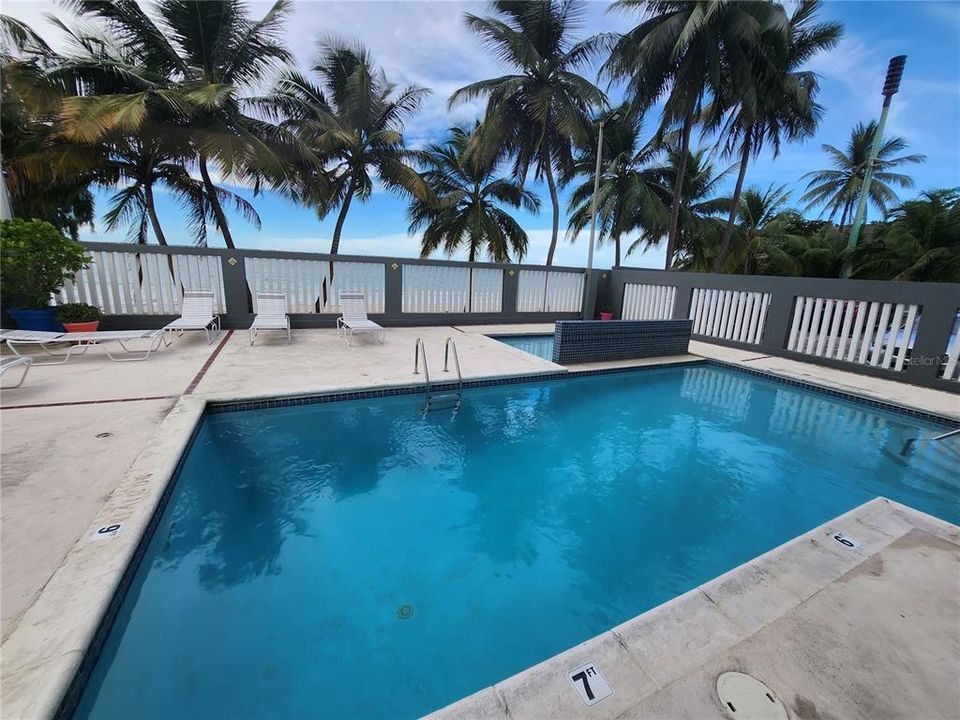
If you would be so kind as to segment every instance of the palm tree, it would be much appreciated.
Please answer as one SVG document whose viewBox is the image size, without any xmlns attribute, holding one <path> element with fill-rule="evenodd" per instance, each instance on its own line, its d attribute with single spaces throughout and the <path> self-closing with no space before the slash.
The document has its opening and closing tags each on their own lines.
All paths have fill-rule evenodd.
<svg viewBox="0 0 960 720">
<path fill-rule="evenodd" d="M 617 40 L 603 69 L 604 74 L 614 80 L 628 80 L 628 92 L 639 106 L 647 107 L 666 94 L 659 131 L 661 136 L 671 129 L 679 127 L 679 163 L 672 194 L 674 198 L 669 226 L 665 268 L 670 269 L 679 244 L 680 216 L 692 130 L 708 98 L 713 96 L 715 105 L 726 97 L 723 92 L 727 76 L 746 60 L 738 50 L 745 47 L 759 47 L 760 36 L 779 20 L 778 7 L 773 3 L 749 2 L 745 3 L 722 0 L 618 0 L 612 7 L 621 11 L 641 10 L 644 14 L 640 23 Z"/>
<path fill-rule="evenodd" d="M 748 187 L 741 193 L 735 215 L 737 221 L 736 225 L 735 242 L 720 265 L 714 264 L 714 271 L 735 272 L 754 274 L 796 275 L 798 266 L 796 260 L 784 247 L 793 238 L 789 232 L 792 227 L 792 211 L 784 208 L 791 194 L 784 185 L 778 186 L 772 184 L 765 190 L 755 187 Z"/>
<path fill-rule="evenodd" d="M 492 3 L 495 18 L 466 14 L 467 26 L 479 35 L 500 61 L 510 66 L 512 73 L 470 84 L 456 91 L 449 100 L 449 107 L 478 98 L 487 98 L 484 121 L 473 150 L 481 155 L 481 162 L 492 164 L 498 157 L 513 157 L 513 174 L 522 187 L 532 167 L 535 180 L 545 179 L 552 204 L 552 235 L 545 265 L 552 265 L 559 233 L 560 203 L 555 172 L 569 177 L 573 165 L 572 142 L 581 142 L 587 137 L 588 115 L 591 109 L 606 106 L 605 93 L 578 73 L 599 49 L 602 40 L 596 37 L 575 42 L 572 35 L 584 12 L 582 0 L 532 0 L 524 1 L 498 0 Z"/>
<path fill-rule="evenodd" d="M 732 205 L 716 260 L 715 269 L 719 271 L 728 254 L 749 159 L 758 155 L 768 141 L 772 145 L 774 157 L 778 157 L 782 140 L 795 141 L 811 136 L 816 130 L 823 109 L 814 101 L 818 88 L 818 81 L 815 72 L 801 70 L 804 63 L 819 52 L 834 47 L 843 33 L 840 23 L 816 23 L 816 16 L 822 4 L 821 0 L 802 0 L 789 18 L 784 17 L 782 24 L 771 25 L 760 36 L 760 53 L 748 46 L 741 49 L 747 61 L 733 64 L 733 71 L 724 89 L 725 99 L 718 104 L 717 125 L 723 116 L 722 107 L 727 106 L 733 108 L 722 122 L 722 135 L 725 139 L 725 150 L 728 154 L 739 153 L 739 171 L 732 199 Z"/>
<path fill-rule="evenodd" d="M 214 162 L 225 176 L 268 178 L 283 183 L 288 160 L 282 153 L 296 147 L 291 139 L 266 123 L 243 114 L 240 93 L 259 83 L 269 70 L 292 60 L 281 41 L 284 20 L 291 10 L 291 0 L 278 0 L 260 20 L 249 19 L 243 0 L 164 0 L 154 6 L 156 21 L 134 1 L 104 2 L 100 0 L 73 0 L 72 5 L 82 17 L 99 21 L 98 36 L 74 34 L 87 53 L 71 60 L 61 72 L 70 74 L 85 92 L 64 101 L 61 115 L 62 131 L 75 142 L 97 143 L 110 133 L 134 134 L 146 128 L 160 128 L 172 134 L 184 133 L 191 142 L 211 213 L 227 247 L 235 247 L 221 200 L 222 194 L 210 176 L 210 163 Z M 112 44 L 117 50 L 103 54 Z"/>
<path fill-rule="evenodd" d="M 480 162 L 477 154 L 466 152 L 472 134 L 478 132 L 478 123 L 472 131 L 459 127 L 450 128 L 451 138 L 443 144 L 432 144 L 420 155 L 425 168 L 422 175 L 436 197 L 431 201 L 414 200 L 410 207 L 410 233 L 423 229 L 421 257 L 427 257 L 440 248 L 449 256 L 465 244 L 469 262 L 474 262 L 483 250 L 493 262 L 511 262 L 511 253 L 518 261 L 525 255 L 528 245 L 527 235 L 519 224 L 501 205 L 537 212 L 541 203 L 531 191 L 521 188 L 513 179 L 495 176 L 493 168 Z"/>
<path fill-rule="evenodd" d="M 102 152 L 95 147 L 81 153 L 57 136 L 55 124 L 61 101 L 69 88 L 46 77 L 47 69 L 60 62 L 60 58 L 33 29 L 18 19 L 0 15 L 0 156 L 3 160 L 3 177 L 8 189 L 13 212 L 17 216 L 42 219 L 50 222 L 62 232 L 77 240 L 81 226 L 94 224 L 94 199 L 89 187 L 93 181 L 93 171 L 102 160 Z"/>
<path fill-rule="evenodd" d="M 717 196 L 718 187 L 733 170 L 732 165 L 718 172 L 710 160 L 706 148 L 689 151 L 687 161 L 683 162 L 681 151 L 676 147 L 667 147 L 666 160 L 652 169 L 663 201 L 671 211 L 671 216 L 676 215 L 678 229 L 677 238 L 676 261 L 671 267 L 705 272 L 712 268 L 722 231 L 718 215 L 729 211 L 731 198 Z M 634 242 L 627 251 L 628 256 L 639 248 L 645 249 L 657 243 L 654 238 L 644 237 Z M 684 190 L 675 214 L 673 189 L 679 185 Z M 686 178 L 679 184 L 676 178 L 682 168 Z"/>
<path fill-rule="evenodd" d="M 854 278 L 952 282 L 960 282 L 960 187 L 924 192 L 919 198 L 905 202 L 892 210 L 887 217 L 888 222 L 878 230 L 876 237 L 860 244 L 854 249 L 851 259 Z"/>
<path fill-rule="evenodd" d="M 665 234 L 669 216 L 657 170 L 651 163 L 658 150 L 649 145 L 641 146 L 640 139 L 641 126 L 638 118 L 624 105 L 604 117 L 604 142 L 602 150 L 601 171 L 597 194 L 598 245 L 609 239 L 615 244 L 615 267 L 621 263 L 621 240 L 624 235 L 638 229 L 648 238 L 659 239 Z M 568 236 L 575 237 L 591 224 L 592 218 L 597 139 L 592 128 L 586 142 L 579 147 L 574 164 L 574 173 L 584 179 L 570 195 Z"/>
<path fill-rule="evenodd" d="M 422 202 L 430 199 L 429 188 L 411 165 L 412 153 L 406 149 L 403 133 L 404 121 L 418 110 L 429 90 L 415 85 L 398 89 L 373 62 L 369 52 L 361 45 L 332 40 L 321 43 L 320 58 L 312 69 L 321 78 L 318 85 L 297 71 L 285 71 L 270 96 L 260 100 L 260 106 L 284 116 L 282 127 L 293 132 L 315 155 L 315 165 L 301 164 L 292 194 L 303 203 L 314 206 L 321 220 L 339 206 L 330 253 L 338 253 L 343 227 L 353 199 L 363 202 L 369 199 L 374 189 L 374 175 L 388 190 L 411 195 Z"/>
<path fill-rule="evenodd" d="M 123 137 L 109 144 L 109 152 L 96 176 L 98 183 L 109 186 L 126 183 L 110 197 L 110 207 L 104 216 L 107 230 L 112 230 L 121 224 L 129 224 L 133 241 L 146 245 L 148 222 L 159 245 L 168 245 L 157 215 L 154 196 L 155 188 L 161 184 L 171 191 L 185 207 L 192 235 L 198 245 L 206 245 L 207 222 L 216 220 L 209 200 L 208 189 L 200 182 L 191 177 L 184 164 L 191 155 L 187 147 L 178 152 L 170 147 L 169 139 L 145 134 L 138 137 Z M 214 187 L 219 202 L 232 204 L 235 210 L 259 229 L 260 219 L 252 205 L 241 197 L 223 188 Z"/>
<path fill-rule="evenodd" d="M 852 216 L 852 212 L 858 200 L 864 177 L 872 143 L 877 130 L 877 123 L 872 121 L 867 124 L 860 123 L 854 127 L 845 151 L 828 144 L 821 146 L 832 160 L 833 168 L 807 173 L 802 178 L 810 178 L 801 200 L 808 203 L 805 211 L 822 204 L 821 218 L 825 215 L 832 221 L 839 213 L 841 229 Z M 915 154 L 896 156 L 908 147 L 908 143 L 903 137 L 893 136 L 883 140 L 875 163 L 869 198 L 871 202 L 880 212 L 885 213 L 888 205 L 898 200 L 892 185 L 907 189 L 914 185 L 910 176 L 890 171 L 903 165 L 920 163 L 926 160 L 925 155 Z"/>
</svg>

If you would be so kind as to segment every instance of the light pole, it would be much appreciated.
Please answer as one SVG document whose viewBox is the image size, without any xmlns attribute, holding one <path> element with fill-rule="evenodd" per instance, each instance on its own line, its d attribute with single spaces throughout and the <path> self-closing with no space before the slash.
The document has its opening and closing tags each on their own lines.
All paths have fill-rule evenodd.
<svg viewBox="0 0 960 720">
<path fill-rule="evenodd" d="M 599 126 L 594 183 L 593 194 L 591 206 L 591 228 L 588 253 L 587 268 L 588 273 L 592 269 L 595 243 L 597 206 L 601 166 L 603 142 L 603 131 L 605 122 L 610 121 L 615 121 L 619 116 L 619 112 L 616 112 L 600 119 Z"/>
<path fill-rule="evenodd" d="M 901 55 L 890 59 L 883 89 L 883 104 L 881 116 L 874 136 L 865 170 L 863 183 L 859 200 L 848 242 L 848 249 L 853 250 L 857 245 L 865 215 L 876 160 L 883 141 L 883 136 L 892 96 L 898 92 L 906 60 L 907 55 Z M 844 271 L 844 275 L 849 276 L 851 268 L 848 259 Z"/>
</svg>

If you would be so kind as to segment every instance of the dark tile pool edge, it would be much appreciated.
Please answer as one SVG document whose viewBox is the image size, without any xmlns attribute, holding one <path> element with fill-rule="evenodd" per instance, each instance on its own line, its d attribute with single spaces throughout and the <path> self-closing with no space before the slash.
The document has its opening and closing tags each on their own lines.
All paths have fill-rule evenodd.
<svg viewBox="0 0 960 720">
<path fill-rule="evenodd" d="M 831 388 L 812 382 L 787 377 L 768 371 L 744 366 L 740 364 L 711 358 L 694 359 L 643 365 L 568 371 L 555 371 L 532 374 L 499 376 L 463 381 L 463 389 L 542 382 L 568 378 L 630 373 L 685 366 L 711 365 L 762 378 L 781 384 L 800 388 L 819 394 L 842 399 L 875 408 L 949 426 L 960 426 L 960 419 L 872 398 L 852 392 Z M 343 392 L 336 391 L 253 400 L 223 401 L 212 401 L 207 404 L 206 413 L 213 414 L 279 407 L 287 407 L 394 396 L 425 394 L 427 387 L 425 383 L 380 388 L 360 389 Z M 447 392 L 458 389 L 455 382 L 431 383 L 432 390 Z"/>
<path fill-rule="evenodd" d="M 244 401 L 210 401 L 205 412 L 212 414 L 279 407 L 285 407 L 395 396 L 425 394 L 427 387 L 425 383 L 408 385 L 354 390 L 343 392 L 332 391 L 328 392 Z M 618 374 L 683 366 L 707 364 L 708 359 L 674 361 L 648 365 L 598 369 L 572 372 L 562 370 L 531 374 L 498 376 L 463 381 L 463 390 L 504 385 L 513 385 L 605 374 Z M 458 382 L 437 382 L 430 385 L 432 391 L 449 391 L 458 389 Z"/>
<path fill-rule="evenodd" d="M 106 608 L 67 688 L 54 715 L 54 720 L 70 720 L 74 714 L 128 593 L 180 477 L 181 471 L 203 423 L 203 413 L 194 425 L 170 476 L 166 483 L 147 524 L 142 530 L 130 559 L 123 571 Z"/>
</svg>

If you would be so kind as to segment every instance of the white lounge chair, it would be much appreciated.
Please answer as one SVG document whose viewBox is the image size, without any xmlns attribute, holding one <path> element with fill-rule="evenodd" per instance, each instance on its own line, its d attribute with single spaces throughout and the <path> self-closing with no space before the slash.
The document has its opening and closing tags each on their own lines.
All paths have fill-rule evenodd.
<svg viewBox="0 0 960 720">
<path fill-rule="evenodd" d="M 33 346 L 39 348 L 54 360 L 46 362 L 33 362 L 34 366 L 64 364 L 74 355 L 84 354 L 91 346 L 101 347 L 110 359 L 116 362 L 145 360 L 160 347 L 161 343 L 169 346 L 170 342 L 166 332 L 162 329 L 149 329 L 147 330 L 103 331 L 79 333 L 61 333 L 40 331 L 0 330 L 0 341 L 4 341 L 15 355 L 22 357 L 18 349 L 22 346 Z M 150 340 L 149 345 L 145 348 L 129 348 L 126 343 L 142 339 Z M 65 352 L 53 353 L 47 346 L 69 343 Z M 115 355 L 108 350 L 111 343 L 116 343 L 126 355 Z"/>
<path fill-rule="evenodd" d="M 256 315 L 249 329 L 250 342 L 253 346 L 255 338 L 260 330 L 286 330 L 288 343 L 291 343 L 291 334 L 290 321 L 286 311 L 286 294 L 277 292 L 258 292 L 256 296 Z"/>
<path fill-rule="evenodd" d="M 10 389 L 19 387 L 24 382 L 32 363 L 32 358 L 26 357 L 16 357 L 12 358 L 5 358 L 0 361 L 0 376 L 12 369 L 18 367 L 22 367 L 22 374 L 18 382 L 12 385 L 2 386 L 3 389 Z"/>
<path fill-rule="evenodd" d="M 364 293 L 359 291 L 340 291 L 339 298 L 342 316 L 337 319 L 337 331 L 349 346 L 352 342 L 352 337 L 356 333 L 373 335 L 379 344 L 385 343 L 385 332 L 383 327 L 368 319 Z"/>
<path fill-rule="evenodd" d="M 181 334 L 186 330 L 203 330 L 206 334 L 208 345 L 213 339 L 211 329 L 219 333 L 221 329 L 219 316 L 214 313 L 215 296 L 212 290 L 189 290 L 184 292 L 181 310 L 181 317 L 164 326 L 162 330 L 170 332 L 175 331 Z"/>
</svg>

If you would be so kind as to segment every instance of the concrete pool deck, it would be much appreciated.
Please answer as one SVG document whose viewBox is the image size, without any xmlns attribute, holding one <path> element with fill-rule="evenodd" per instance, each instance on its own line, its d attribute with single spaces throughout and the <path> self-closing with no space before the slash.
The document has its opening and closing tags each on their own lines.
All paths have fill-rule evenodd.
<svg viewBox="0 0 960 720">
<path fill-rule="evenodd" d="M 90 584 L 81 569 L 63 567 L 72 550 L 90 551 L 84 540 L 100 518 L 115 517 L 115 501 L 137 521 L 146 522 L 151 506 L 143 494 L 117 496 L 120 483 L 139 480 L 164 486 L 169 457 L 147 472 L 143 463 L 156 462 L 158 449 L 176 458 L 179 446 L 159 428 L 197 420 L 204 402 L 423 383 L 423 375 L 412 375 L 414 340 L 424 338 L 433 380 L 443 380 L 443 342 L 449 335 L 456 339 L 465 378 L 568 372 L 563 368 L 486 337 L 485 333 L 551 332 L 552 325 L 390 328 L 383 347 L 359 338 L 350 349 L 330 330 L 295 330 L 291 346 L 279 335 L 263 334 L 252 348 L 244 331 L 226 334 L 209 346 L 197 335 L 187 336 L 144 363 L 112 363 L 95 349 L 63 366 L 33 367 L 23 388 L 0 392 L 0 438 L 2 442 L 2 604 L 4 717 L 43 717 L 31 700 L 25 705 L 10 701 L 36 699 L 37 687 L 28 677 L 54 683 L 59 677 L 48 661 L 76 661 L 82 645 L 52 654 L 49 646 L 38 656 L 33 651 L 41 638 L 30 625 L 19 628 L 26 613 L 49 618 L 56 608 L 34 608 L 40 593 L 66 583 L 72 592 Z M 590 367 L 638 366 L 663 362 L 696 361 L 706 357 L 760 369 L 960 419 L 960 399 L 955 395 L 701 343 L 691 343 L 691 356 L 596 364 Z M 108 562 L 107 571 L 116 574 L 123 566 L 122 554 Z M 96 615 L 97 605 L 77 607 L 77 612 Z M 5 641 L 17 630 L 17 643 L 10 645 Z M 133 531 L 116 548 L 137 538 Z"/>
</svg>

